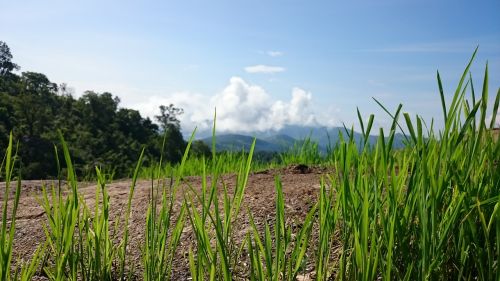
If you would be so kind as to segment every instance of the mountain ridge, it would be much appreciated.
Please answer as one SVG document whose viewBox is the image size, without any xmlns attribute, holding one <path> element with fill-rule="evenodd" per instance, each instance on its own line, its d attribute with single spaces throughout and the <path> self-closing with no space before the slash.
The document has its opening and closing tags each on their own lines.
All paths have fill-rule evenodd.
<svg viewBox="0 0 500 281">
<path fill-rule="evenodd" d="M 328 147 L 332 147 L 340 141 L 340 134 L 347 140 L 348 135 L 344 128 L 340 127 L 310 126 L 287 126 L 282 129 L 262 132 L 244 133 L 224 133 L 216 135 L 216 147 L 217 151 L 225 151 L 223 150 L 234 151 L 249 150 L 255 136 L 256 142 L 255 151 L 274 152 L 283 152 L 289 150 L 295 145 L 301 145 L 305 139 L 309 139 L 317 143 L 321 152 L 326 152 Z M 404 136 L 398 132 L 395 136 L 393 145 L 396 149 L 403 147 Z M 356 143 L 361 143 L 363 138 L 361 133 L 354 131 L 354 139 Z M 368 144 L 374 145 L 379 137 L 376 135 L 369 135 Z M 198 137 L 209 146 L 212 142 L 212 136 Z"/>
</svg>

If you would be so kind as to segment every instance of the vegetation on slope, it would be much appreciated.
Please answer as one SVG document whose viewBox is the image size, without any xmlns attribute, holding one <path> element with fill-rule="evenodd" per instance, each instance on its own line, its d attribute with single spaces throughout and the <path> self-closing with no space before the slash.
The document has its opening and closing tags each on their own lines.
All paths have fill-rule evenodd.
<svg viewBox="0 0 500 281">
<path fill-rule="evenodd" d="M 145 161 L 159 159 L 163 137 L 166 133 L 167 150 L 164 156 L 166 162 L 178 163 L 186 146 L 180 131 L 180 125 L 176 117 L 183 112 L 173 106 L 160 106 L 160 113 L 156 118 L 162 128 L 148 118 L 143 118 L 138 111 L 119 106 L 120 99 L 108 92 L 102 93 L 87 91 L 79 98 L 74 98 L 71 91 L 65 84 L 59 85 L 51 82 L 43 73 L 23 72 L 19 75 L 13 72 L 20 68 L 12 61 L 12 55 L 6 43 L 0 41 L 0 147 L 7 147 L 9 132 L 13 132 L 14 139 L 19 141 L 18 155 L 21 165 L 21 173 L 25 179 L 56 177 L 58 173 L 54 156 L 54 145 L 59 145 L 57 131 L 61 131 L 67 141 L 71 143 L 71 152 L 75 165 L 75 169 L 80 177 L 93 174 L 95 166 L 113 168 L 105 173 L 112 173 L 117 177 L 130 177 L 135 160 L 142 148 L 146 146 Z M 196 146 L 204 146 L 199 141 Z"/>
</svg>

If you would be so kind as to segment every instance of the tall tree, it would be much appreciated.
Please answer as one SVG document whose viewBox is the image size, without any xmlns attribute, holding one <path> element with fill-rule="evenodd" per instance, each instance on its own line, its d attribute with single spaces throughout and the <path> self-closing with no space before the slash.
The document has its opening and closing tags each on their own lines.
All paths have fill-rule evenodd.
<svg viewBox="0 0 500 281">
<path fill-rule="evenodd" d="M 156 115 L 155 117 L 160 124 L 161 128 L 165 131 L 175 128 L 178 130 L 180 129 L 180 122 L 177 117 L 183 114 L 183 111 L 184 112 L 182 108 L 177 108 L 172 104 L 168 105 L 170 106 L 160 105 L 159 110 L 160 108 L 160 115 Z"/>
<path fill-rule="evenodd" d="M 14 69 L 15 70 L 19 69 L 18 65 L 12 62 L 13 57 L 10 51 L 10 49 L 6 43 L 2 41 L 0 41 L 0 76 L 4 76 L 11 73 Z"/>
<path fill-rule="evenodd" d="M 172 104 L 168 105 L 170 106 L 160 105 L 160 115 L 155 116 L 156 120 L 159 122 L 164 134 L 165 140 L 165 152 L 164 156 L 167 161 L 174 162 L 179 162 L 182 158 L 183 152 L 186 148 L 186 144 L 181 133 L 180 126 L 180 122 L 177 116 L 183 114 L 183 109 L 177 108 Z"/>
</svg>

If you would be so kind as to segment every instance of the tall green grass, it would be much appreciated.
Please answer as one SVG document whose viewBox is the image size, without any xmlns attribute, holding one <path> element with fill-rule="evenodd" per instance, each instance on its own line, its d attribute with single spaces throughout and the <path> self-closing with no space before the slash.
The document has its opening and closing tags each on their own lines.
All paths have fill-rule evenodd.
<svg viewBox="0 0 500 281">
<path fill-rule="evenodd" d="M 21 185 L 19 179 L 17 182 L 15 195 L 11 214 L 10 225 L 8 225 L 9 198 L 11 191 L 11 186 L 12 174 L 14 170 L 14 162 L 12 137 L 12 133 L 9 139 L 9 143 L 7 148 L 5 157 L 0 165 L 0 173 L 5 168 L 4 176 L 5 182 L 5 188 L 2 212 L 2 222 L 0 231 L 0 280 L 10 280 L 10 275 L 12 256 L 12 247 L 16 224 L 16 215 L 19 203 Z"/>
<path fill-rule="evenodd" d="M 216 166 L 218 161 L 224 163 L 224 165 L 219 165 L 218 169 L 221 174 L 237 173 L 241 165 L 242 155 L 248 156 L 248 152 L 223 151 L 215 153 L 216 161 L 211 157 L 200 157 L 188 155 L 185 162 L 183 164 L 183 176 L 202 176 L 204 168 L 207 171 L 212 171 L 213 166 Z M 151 177 L 158 178 L 164 178 L 172 176 L 180 167 L 180 163 L 162 163 L 160 168 L 158 162 L 157 164 L 144 167 L 141 168 L 139 175 L 140 179 L 150 179 Z M 272 161 L 263 162 L 265 161 L 252 162 L 250 171 L 254 172 L 276 167 L 280 167 L 286 165 L 281 161 L 272 160 Z"/>
<path fill-rule="evenodd" d="M 93 214 L 78 190 L 78 184 L 67 145 L 61 135 L 61 140 L 67 175 L 66 185 L 60 177 L 57 185 L 42 186 L 42 197 L 39 201 L 45 212 L 48 221 L 42 225 L 46 235 L 47 253 L 47 259 L 42 266 L 43 273 L 51 280 L 106 280 L 125 279 L 126 271 L 125 267 L 127 256 L 128 226 L 131 210 L 131 202 L 142 157 L 141 153 L 131 184 L 123 229 L 123 235 L 118 244 L 114 243 L 114 239 L 109 220 L 110 207 L 109 196 L 106 185 L 112 178 L 102 173 L 100 169 L 96 167 L 97 182 Z M 57 156 L 59 171 L 62 169 Z M 116 233 L 117 223 L 113 232 Z"/>
<path fill-rule="evenodd" d="M 110 204 L 106 184 L 111 180 L 96 167 L 97 183 L 97 187 L 95 193 L 95 203 L 93 214 L 82 197 L 81 200 L 83 207 L 82 214 L 79 221 L 80 253 L 84 255 L 80 257 L 82 278 L 85 280 L 113 280 L 113 263 L 117 254 L 117 248 L 114 244 L 111 235 L 111 227 L 109 222 Z"/>
<path fill-rule="evenodd" d="M 4 179 L 5 183 L 5 187 L 2 210 L 2 221 L 0 227 L 0 280 L 20 280 L 24 281 L 31 280 L 34 275 L 41 260 L 44 249 L 44 245 L 38 246 L 30 262 L 26 263 L 19 261 L 14 271 L 14 277 L 11 276 L 13 248 L 13 243 L 16 227 L 16 218 L 21 192 L 21 186 L 20 175 L 16 182 L 16 188 L 11 210 L 10 223 L 8 219 L 9 205 L 9 199 L 11 192 L 12 175 L 13 175 L 17 153 L 14 151 L 12 134 L 10 134 L 8 144 L 5 155 L 0 165 L 0 178 Z M 3 170 L 4 172 L 3 177 L 1 175 Z"/>
<path fill-rule="evenodd" d="M 179 244 L 181 235 L 183 231 L 186 219 L 186 204 L 183 204 L 176 219 L 174 209 L 178 190 L 180 186 L 189 152 L 196 131 L 194 131 L 188 143 L 180 164 L 176 169 L 171 171 L 171 175 L 168 186 L 166 180 L 162 180 L 161 176 L 163 167 L 161 158 L 156 168 L 156 173 L 153 169 L 151 176 L 151 186 L 150 201 L 146 217 L 146 226 L 145 241 L 143 249 L 143 261 L 144 271 L 143 276 L 144 280 L 171 280 L 173 262 L 176 254 L 176 250 Z M 159 198 L 161 201 L 161 206 L 156 205 Z M 164 139 L 162 150 L 164 149 L 165 141 Z M 158 195 L 161 187 L 161 196 Z"/>
<path fill-rule="evenodd" d="M 313 141 L 309 136 L 300 141 L 295 143 L 291 148 L 280 154 L 280 162 L 281 166 L 287 166 L 293 164 L 318 165 L 324 163 L 327 157 L 320 154 L 319 146 L 317 142 Z"/>
<path fill-rule="evenodd" d="M 7 226 L 7 219 L 10 191 L 10 187 L 14 166 L 12 152 L 12 133 L 9 139 L 9 144 L 5 155 L 0 166 L 0 171 L 2 171 L 5 164 L 5 170 L 4 174 L 5 182 L 5 189 L 2 212 L 2 222 L 0 236 L 0 280 L 10 280 L 10 267 L 12 259 L 12 245 L 14 238 L 14 234 L 16 227 L 16 218 L 17 208 L 19 205 L 19 197 L 21 193 L 21 185 L 19 181 L 18 182 L 14 199 L 14 205 L 12 209 L 10 226 Z"/>
<path fill-rule="evenodd" d="M 274 232 L 274 237 L 272 236 L 270 228 L 267 222 L 264 225 L 264 233 L 261 234 L 251 215 L 252 234 L 247 234 L 247 238 L 248 252 L 250 256 L 250 280 L 287 280 L 291 281 L 296 280 L 298 274 L 304 270 L 305 264 L 306 254 L 311 236 L 314 220 L 313 220 L 318 204 L 314 205 L 312 209 L 308 212 L 300 229 L 292 238 L 292 227 L 285 224 L 285 207 L 282 186 L 280 178 L 276 176 L 275 180 L 276 194 L 276 206 Z"/>
<path fill-rule="evenodd" d="M 233 280 L 233 274 L 241 253 L 242 246 L 238 247 L 235 241 L 234 225 L 238 219 L 252 163 L 252 158 L 255 145 L 255 139 L 246 158 L 243 153 L 239 162 L 236 183 L 233 193 L 229 193 L 228 187 L 220 177 L 223 169 L 226 164 L 223 157 L 218 158 L 215 149 L 215 122 L 214 120 L 212 144 L 212 161 L 210 177 L 210 185 L 208 185 L 207 172 L 203 165 L 201 192 L 190 186 L 190 193 L 185 194 L 185 202 L 189 205 L 188 214 L 196 240 L 196 250 L 190 249 L 189 254 L 190 269 L 193 280 Z M 219 200 L 220 193 L 223 197 Z"/>
<path fill-rule="evenodd" d="M 358 150 L 352 140 L 344 143 L 334 152 L 336 173 L 333 177 L 332 187 L 336 189 L 335 201 L 340 202 L 338 225 L 343 246 L 337 277 L 342 280 L 371 280 L 381 278 L 387 280 L 458 280 L 467 279 L 496 280 L 500 277 L 498 268 L 499 250 L 498 230 L 500 226 L 498 210 L 500 189 L 499 180 L 500 174 L 495 162 L 499 157 L 500 143 L 494 141 L 487 131 L 494 123 L 486 124 L 488 93 L 488 72 L 486 67 L 481 98 L 476 100 L 470 78 L 466 80 L 473 57 L 459 82 L 450 106 L 446 106 L 439 75 L 438 80 L 442 99 L 445 122 L 443 130 L 436 135 L 432 127 L 424 132 L 425 123 L 420 116 L 412 117 L 404 112 L 404 122 L 411 142 L 403 151 L 392 152 L 390 143 L 400 122 L 399 115 L 400 107 L 394 115 L 393 123 L 388 142 L 383 138 L 385 133 L 381 128 L 378 143 L 374 149 Z M 473 105 L 464 98 L 467 89 L 471 90 Z M 492 114 L 496 117 L 500 92 L 498 92 Z"/>
<path fill-rule="evenodd" d="M 68 280 L 66 279 L 76 280 L 78 271 L 78 257 L 79 249 L 75 239 L 75 233 L 77 230 L 77 224 L 79 220 L 79 203 L 80 199 L 78 195 L 76 178 L 67 146 L 62 138 L 64 156 L 67 166 L 67 180 L 69 187 L 69 194 L 64 198 L 62 182 L 60 180 L 57 186 L 52 185 L 49 190 L 45 185 L 42 191 L 43 197 L 40 201 L 47 217 L 47 223 L 43 225 L 49 252 L 52 257 L 54 257 L 53 264 L 44 268 L 44 272 L 50 280 Z"/>
</svg>

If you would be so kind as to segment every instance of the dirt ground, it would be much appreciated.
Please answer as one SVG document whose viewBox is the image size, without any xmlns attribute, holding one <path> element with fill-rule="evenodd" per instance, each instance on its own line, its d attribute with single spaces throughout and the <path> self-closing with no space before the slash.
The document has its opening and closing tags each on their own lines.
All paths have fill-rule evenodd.
<svg viewBox="0 0 500 281">
<path fill-rule="evenodd" d="M 270 224 L 274 224 L 275 202 L 275 187 L 274 181 L 275 175 L 279 175 L 282 181 L 285 203 L 285 215 L 289 224 L 298 226 L 317 199 L 321 176 L 328 172 L 324 169 L 295 166 L 282 169 L 259 172 L 250 175 L 243 202 L 242 210 L 234 228 L 236 232 L 235 238 L 239 244 L 245 238 L 246 232 L 250 229 L 246 209 L 250 209 L 259 228 L 263 227 L 265 220 Z M 45 241 L 45 235 L 41 226 L 46 220 L 45 214 L 37 199 L 41 196 L 42 181 L 22 181 L 22 190 L 17 217 L 17 221 L 13 252 L 13 260 L 29 259 L 38 245 Z M 132 212 L 130 220 L 129 259 L 130 264 L 135 266 L 131 269 L 140 280 L 141 278 L 141 249 L 144 239 L 146 213 L 151 191 L 151 181 L 138 181 L 132 203 Z M 188 255 L 189 247 L 195 246 L 195 239 L 189 221 L 186 221 L 186 226 L 181 237 L 181 240 L 174 263 L 173 280 L 189 280 Z M 126 209 L 131 180 L 119 180 L 108 185 L 111 207 L 110 221 L 122 220 Z M 96 183 L 80 183 L 79 190 L 89 207 L 94 205 Z M 183 180 L 194 188 L 199 190 L 201 186 L 201 179 L 197 177 L 188 177 Z M 236 175 L 225 175 L 220 179 L 231 189 L 235 186 Z M 0 206 L 3 201 L 5 184 L 0 182 Z M 177 198 L 175 210 L 179 211 L 183 198 L 182 193 Z M 244 268 L 236 279 L 246 279 Z M 313 264 L 307 266 L 306 271 L 313 271 Z M 242 260 L 241 267 L 246 266 Z"/>
</svg>

